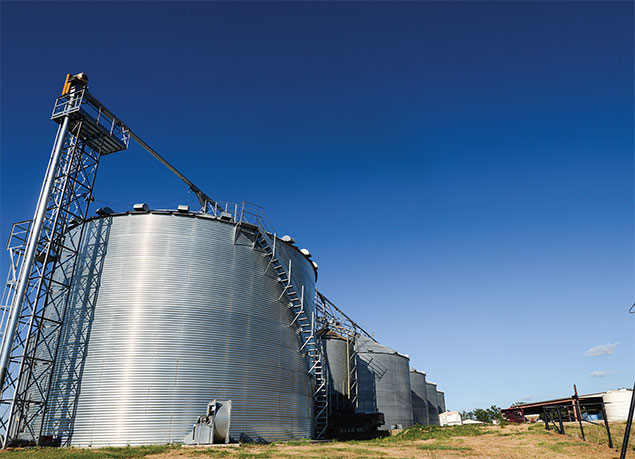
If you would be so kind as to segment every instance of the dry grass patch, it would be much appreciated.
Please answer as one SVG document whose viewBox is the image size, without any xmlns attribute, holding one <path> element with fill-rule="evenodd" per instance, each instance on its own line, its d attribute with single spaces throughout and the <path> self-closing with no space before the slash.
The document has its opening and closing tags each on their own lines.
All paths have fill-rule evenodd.
<svg viewBox="0 0 635 459">
<path fill-rule="evenodd" d="M 605 427 L 602 425 L 596 425 L 584 423 L 583 426 L 586 440 L 591 443 L 608 446 L 608 436 Z M 623 440 L 626 426 L 626 422 L 621 422 L 619 423 L 612 423 L 609 425 L 614 446 L 614 449 L 620 451 Z M 581 440 L 581 435 L 579 426 L 565 426 L 565 435 Z M 633 453 L 635 450 L 635 429 L 630 432 L 628 451 Z"/>
</svg>

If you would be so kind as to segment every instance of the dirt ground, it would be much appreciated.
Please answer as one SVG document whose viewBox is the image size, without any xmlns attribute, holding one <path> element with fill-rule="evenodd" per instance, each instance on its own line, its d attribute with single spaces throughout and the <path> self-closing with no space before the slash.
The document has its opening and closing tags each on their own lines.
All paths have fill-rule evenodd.
<svg viewBox="0 0 635 459">
<path fill-rule="evenodd" d="M 460 426 L 452 427 L 416 426 L 393 436 L 369 440 L 321 442 L 306 441 L 282 442 L 264 445 L 238 444 L 201 447 L 187 447 L 175 445 L 154 445 L 120 448 L 19 448 L 0 451 L 0 459 L 101 459 L 118 458 L 179 459 L 230 458 L 281 458 L 300 459 L 339 458 L 343 459 L 358 458 L 386 459 L 395 458 L 455 458 L 459 457 L 512 459 L 549 458 L 611 459 L 619 457 L 619 440 L 615 449 L 609 449 L 603 437 L 606 433 L 600 425 L 594 431 L 587 429 L 589 441 L 583 442 L 577 438 L 573 427 L 567 429 L 567 436 L 544 430 L 543 424 L 500 426 Z M 628 458 L 635 459 L 635 433 L 629 445 Z M 623 436 L 623 426 L 615 425 L 611 430 L 615 432 L 614 440 L 618 439 L 620 428 Z"/>
<path fill-rule="evenodd" d="M 458 436 L 446 439 L 384 441 L 380 440 L 349 442 L 315 443 L 298 444 L 294 443 L 254 446 L 203 448 L 182 448 L 146 457 L 154 459 L 196 458 L 213 457 L 270 458 L 284 457 L 289 458 L 457 458 L 455 457 L 520 459 L 535 458 L 570 458 L 609 459 L 619 457 L 619 453 L 604 446 L 578 440 L 526 425 L 513 425 L 504 427 L 492 426 L 485 427 L 483 434 L 474 436 Z M 635 457 L 631 451 L 626 457 Z"/>
</svg>

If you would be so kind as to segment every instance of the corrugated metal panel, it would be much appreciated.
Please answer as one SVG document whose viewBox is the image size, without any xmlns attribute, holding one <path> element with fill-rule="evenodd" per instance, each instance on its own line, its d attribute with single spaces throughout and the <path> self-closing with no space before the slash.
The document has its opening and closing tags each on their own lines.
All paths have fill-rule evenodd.
<svg viewBox="0 0 635 459">
<path fill-rule="evenodd" d="M 73 445 L 94 446 L 180 442 L 211 399 L 233 400 L 230 435 L 234 439 L 268 440 L 311 437 L 313 421 L 313 400 L 306 359 L 298 352 L 299 344 L 288 308 L 278 300 L 282 290 L 275 278 L 263 272 L 268 260 L 261 251 L 253 249 L 247 236 L 241 234 L 234 245 L 234 225 L 203 217 L 151 214 L 112 216 L 97 303 L 92 322 L 72 440 Z M 306 292 L 314 292 L 314 274 L 310 261 L 298 259 L 293 262 L 297 278 L 304 279 Z M 73 341 L 72 328 L 80 324 L 68 321 L 65 340 Z M 91 263 L 83 261 L 83 278 L 90 279 Z M 82 302 L 75 302 L 70 309 L 81 310 Z M 93 228 L 104 218 L 86 223 Z M 64 399 L 66 393 L 57 391 L 53 396 Z M 90 257 L 89 250 L 81 255 Z"/>
<path fill-rule="evenodd" d="M 444 392 L 440 391 L 437 390 L 437 404 L 439 412 L 440 413 L 442 413 L 446 411 L 445 403 L 445 399 Z"/>
<path fill-rule="evenodd" d="M 613 422 L 624 421 L 628 420 L 628 417 L 631 399 L 633 391 L 629 389 L 621 389 L 617 390 L 609 391 L 603 394 L 603 400 L 606 405 L 606 412 L 608 421 Z"/>
<path fill-rule="evenodd" d="M 427 394 L 426 377 L 425 373 L 410 369 L 410 376 L 411 392 L 413 411 L 413 423 L 423 425 L 429 424 L 427 402 Z"/>
<path fill-rule="evenodd" d="M 426 382 L 427 390 L 427 395 L 428 417 L 429 423 L 435 425 L 439 425 L 439 413 L 438 409 L 436 383 Z"/>
<path fill-rule="evenodd" d="M 289 260 L 291 260 L 291 270 L 293 284 L 298 286 L 303 285 L 305 286 L 304 296 L 305 300 L 305 310 L 310 318 L 315 308 L 315 272 L 309 260 L 301 253 L 297 247 L 288 245 L 279 241 L 276 248 L 281 260 L 286 260 L 285 267 L 288 267 Z M 299 296 L 301 291 L 297 291 Z M 311 265 L 310 269 L 306 266 Z"/>
<path fill-rule="evenodd" d="M 384 430 L 390 429 L 394 425 L 400 425 L 405 428 L 412 426 L 412 406 L 409 367 L 409 358 L 396 352 L 369 339 L 363 337 L 358 339 L 356 346 L 358 354 L 358 373 L 359 395 L 358 410 L 362 412 L 374 412 L 378 411 L 384 413 L 386 424 L 380 428 Z"/>
</svg>

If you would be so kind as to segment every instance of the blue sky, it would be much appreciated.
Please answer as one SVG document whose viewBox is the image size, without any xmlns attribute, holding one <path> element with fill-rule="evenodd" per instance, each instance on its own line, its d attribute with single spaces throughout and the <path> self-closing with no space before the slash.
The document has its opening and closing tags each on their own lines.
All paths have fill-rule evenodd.
<svg viewBox="0 0 635 459">
<path fill-rule="evenodd" d="M 320 266 L 319 289 L 385 344 L 411 356 L 411 363 L 445 390 L 448 408 L 461 410 L 569 395 L 575 382 L 582 393 L 632 386 L 635 370 L 635 317 L 626 313 L 634 298 L 633 9 L 632 2 L 409 2 L 405 3 L 5 2 L 1 3 L 1 238 L 5 242 L 12 222 L 31 218 L 57 127 L 48 117 L 67 72 L 87 72 L 92 93 L 211 196 L 219 200 L 250 201 L 263 205 L 276 228 L 310 249 Z M 184 186 L 138 146 L 102 159 L 95 191 L 98 204 L 124 211 L 140 200 L 160 209 L 196 201 Z M 1 276 L 6 274 L 7 258 L 3 255 Z"/>
</svg>

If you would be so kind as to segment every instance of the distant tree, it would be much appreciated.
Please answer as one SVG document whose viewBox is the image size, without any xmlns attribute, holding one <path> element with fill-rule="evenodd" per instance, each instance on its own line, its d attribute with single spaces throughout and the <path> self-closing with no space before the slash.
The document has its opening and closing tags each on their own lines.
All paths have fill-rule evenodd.
<svg viewBox="0 0 635 459">
<path fill-rule="evenodd" d="M 491 422 L 496 421 L 500 423 L 502 423 L 506 421 L 501 412 L 501 408 L 496 406 L 497 405 L 493 405 L 487 410 L 490 415 Z"/>
<path fill-rule="evenodd" d="M 490 413 L 485 409 L 478 408 L 474 410 L 475 419 L 480 422 L 487 423 L 491 422 L 491 420 Z"/>
<path fill-rule="evenodd" d="M 491 423 L 495 421 L 499 422 L 505 422 L 504 418 L 501 413 L 501 409 L 495 405 L 493 405 L 489 408 L 484 409 L 478 408 L 470 412 L 463 411 L 461 414 L 462 419 L 470 419 L 479 421 L 485 423 Z"/>
</svg>

